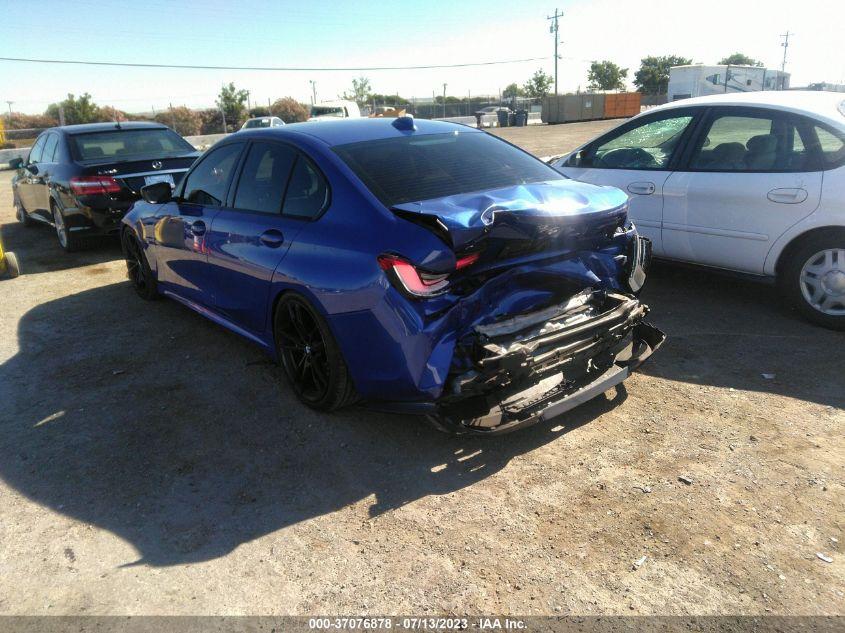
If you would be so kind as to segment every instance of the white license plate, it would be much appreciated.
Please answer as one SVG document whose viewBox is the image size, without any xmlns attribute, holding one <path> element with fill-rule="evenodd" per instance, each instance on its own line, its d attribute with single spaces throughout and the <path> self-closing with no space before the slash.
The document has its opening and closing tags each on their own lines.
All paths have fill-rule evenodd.
<svg viewBox="0 0 845 633">
<path fill-rule="evenodd" d="M 161 182 L 165 182 L 169 183 L 171 187 L 175 187 L 175 183 L 172 174 L 158 174 L 154 175 L 145 176 L 145 185 L 148 185 Z"/>
</svg>

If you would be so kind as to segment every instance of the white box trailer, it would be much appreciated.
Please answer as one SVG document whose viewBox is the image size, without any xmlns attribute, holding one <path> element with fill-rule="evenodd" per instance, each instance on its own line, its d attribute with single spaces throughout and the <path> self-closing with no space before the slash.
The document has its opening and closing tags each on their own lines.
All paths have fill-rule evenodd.
<svg viewBox="0 0 845 633">
<path fill-rule="evenodd" d="M 766 90 L 784 90 L 789 88 L 790 74 L 779 70 L 753 66 L 725 65 L 687 65 L 671 67 L 668 88 L 668 100 L 673 101 L 680 99 L 731 92 L 748 92 Z"/>
</svg>

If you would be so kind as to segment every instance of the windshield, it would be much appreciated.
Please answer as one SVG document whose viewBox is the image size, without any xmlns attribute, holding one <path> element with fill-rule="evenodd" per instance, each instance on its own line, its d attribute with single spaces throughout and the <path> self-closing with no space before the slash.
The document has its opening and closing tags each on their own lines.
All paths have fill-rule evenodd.
<svg viewBox="0 0 845 633">
<path fill-rule="evenodd" d="M 337 146 L 334 150 L 382 203 L 389 207 L 401 203 L 426 200 L 464 193 L 501 188 L 523 184 L 564 179 L 563 175 L 539 160 L 499 139 L 485 133 L 457 131 L 453 133 L 381 139 Z"/>
<path fill-rule="evenodd" d="M 247 121 L 244 126 L 245 129 L 258 128 L 266 128 L 271 126 L 271 119 L 267 118 L 263 118 L 259 119 L 252 119 Z"/>
<path fill-rule="evenodd" d="M 82 161 L 97 160 L 123 160 L 139 157 L 154 157 L 163 158 L 182 155 L 196 151 L 194 147 L 172 130 L 163 128 L 152 128 L 148 129 L 125 129 L 74 135 L 69 137 L 75 158 Z"/>
<path fill-rule="evenodd" d="M 338 117 L 343 118 L 345 115 L 343 108 L 334 106 L 312 106 L 311 111 L 311 117 L 326 116 Z"/>
</svg>

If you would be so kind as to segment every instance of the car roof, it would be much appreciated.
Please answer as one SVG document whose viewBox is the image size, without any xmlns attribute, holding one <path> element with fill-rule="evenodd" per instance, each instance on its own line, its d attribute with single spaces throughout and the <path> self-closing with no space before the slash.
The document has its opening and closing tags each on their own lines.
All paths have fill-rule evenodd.
<svg viewBox="0 0 845 633">
<path fill-rule="evenodd" d="M 288 138 L 305 135 L 315 138 L 330 146 L 334 146 L 366 141 L 408 136 L 412 134 L 416 136 L 460 132 L 483 133 L 472 127 L 449 122 L 420 119 L 413 119 L 416 129 L 412 132 L 399 129 L 393 125 L 395 118 L 348 118 L 335 121 L 316 121 L 290 124 L 282 127 L 248 130 L 239 134 L 239 138 L 264 137 Z"/>
<path fill-rule="evenodd" d="M 61 126 L 52 129 L 64 132 L 71 135 L 106 131 L 112 130 L 135 129 L 167 129 L 167 126 L 154 122 L 132 121 L 126 122 L 108 122 L 81 124 Z"/>
<path fill-rule="evenodd" d="M 668 109 L 688 107 L 731 106 L 763 107 L 805 114 L 811 114 L 845 128 L 845 106 L 845 94 L 832 92 L 799 90 L 787 90 L 785 91 L 759 91 L 743 93 L 729 93 L 678 100 L 658 107 L 647 110 L 644 114 Z"/>
</svg>

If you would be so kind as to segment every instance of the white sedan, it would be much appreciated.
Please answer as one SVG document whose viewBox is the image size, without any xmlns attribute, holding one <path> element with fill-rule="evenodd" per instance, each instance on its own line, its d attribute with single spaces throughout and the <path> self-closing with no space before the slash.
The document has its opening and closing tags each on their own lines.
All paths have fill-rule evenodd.
<svg viewBox="0 0 845 633">
<path fill-rule="evenodd" d="M 630 214 L 640 233 L 652 239 L 655 257 L 693 263 L 776 280 L 786 294 L 810 320 L 828 327 L 845 330 L 845 94 L 800 91 L 762 92 L 710 96 L 674 102 L 643 113 L 550 164 L 569 177 L 590 183 L 615 186 L 630 193 Z"/>
</svg>

